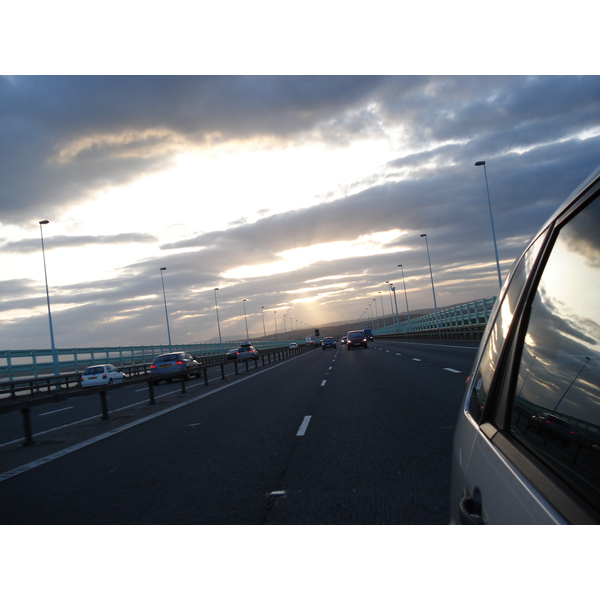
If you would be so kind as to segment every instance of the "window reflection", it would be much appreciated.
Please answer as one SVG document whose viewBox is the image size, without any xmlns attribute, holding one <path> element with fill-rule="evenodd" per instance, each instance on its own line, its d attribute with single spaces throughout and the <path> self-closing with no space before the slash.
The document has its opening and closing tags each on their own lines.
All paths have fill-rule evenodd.
<svg viewBox="0 0 600 600">
<path fill-rule="evenodd" d="M 600 489 L 600 372 L 599 368 L 600 346 L 600 238 L 600 204 L 596 200 L 561 229 L 543 274 L 533 303 L 516 386 L 512 430 L 528 446 L 565 477 L 577 480 L 576 485 L 583 493 L 597 502 Z"/>
<path fill-rule="evenodd" d="M 512 322 L 525 283 L 530 274 L 544 240 L 543 234 L 535 241 L 514 270 L 506 296 L 503 300 L 482 354 L 479 371 L 475 376 L 473 390 L 469 405 L 469 410 L 474 419 L 479 422 L 483 408 L 488 396 L 492 379 L 497 367 L 497 361 Z"/>
</svg>

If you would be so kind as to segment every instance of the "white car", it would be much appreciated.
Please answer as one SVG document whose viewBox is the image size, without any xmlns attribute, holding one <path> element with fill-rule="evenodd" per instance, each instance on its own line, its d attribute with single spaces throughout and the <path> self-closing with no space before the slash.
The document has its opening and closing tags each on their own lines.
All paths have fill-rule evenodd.
<svg viewBox="0 0 600 600">
<path fill-rule="evenodd" d="M 600 417 L 600 302 L 600 167 L 569 197 L 531 242 L 519 260 L 515 262 L 494 306 L 469 378 L 455 431 L 451 462 L 450 523 L 458 524 L 600 524 Z"/>
<path fill-rule="evenodd" d="M 108 385 L 122 382 L 125 378 L 127 376 L 112 364 L 104 364 L 100 365 L 90 366 L 85 369 L 81 375 L 80 382 L 82 387 L 90 387 L 95 386 Z"/>
</svg>

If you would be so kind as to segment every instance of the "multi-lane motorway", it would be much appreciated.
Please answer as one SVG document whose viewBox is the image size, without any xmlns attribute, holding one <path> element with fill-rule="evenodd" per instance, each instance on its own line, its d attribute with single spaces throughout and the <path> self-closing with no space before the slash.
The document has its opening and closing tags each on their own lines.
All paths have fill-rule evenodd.
<svg viewBox="0 0 600 600">
<path fill-rule="evenodd" d="M 23 448 L 19 414 L 3 415 L 0 424 L 0 524 L 447 524 L 451 441 L 466 377 L 474 358 L 477 344 L 440 344 L 375 340 L 369 349 L 319 349 L 279 362 L 235 374 L 229 371 L 225 382 L 217 374 L 206 388 L 202 380 L 190 380 L 183 395 L 177 382 L 156 387 L 157 406 L 148 406 L 148 387 L 133 385 L 109 392 L 110 421 L 102 421 L 98 395 L 82 397 L 68 403 L 38 407 L 34 420 L 36 446 Z"/>
</svg>

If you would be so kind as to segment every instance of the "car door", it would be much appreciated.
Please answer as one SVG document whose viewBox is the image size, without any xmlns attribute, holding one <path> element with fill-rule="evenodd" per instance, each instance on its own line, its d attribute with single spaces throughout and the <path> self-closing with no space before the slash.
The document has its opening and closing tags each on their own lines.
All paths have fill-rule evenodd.
<svg viewBox="0 0 600 600">
<path fill-rule="evenodd" d="M 600 274 L 600 204 L 597 181 L 568 206 L 531 245 L 514 271 L 477 358 L 455 434 L 451 503 L 451 521 L 466 524 L 504 524 L 599 523 L 600 519 L 600 405 L 597 398 L 600 387 Z M 573 432 L 572 438 L 562 440 L 541 434 L 528 426 L 533 416 L 544 412 L 566 421 Z"/>
</svg>

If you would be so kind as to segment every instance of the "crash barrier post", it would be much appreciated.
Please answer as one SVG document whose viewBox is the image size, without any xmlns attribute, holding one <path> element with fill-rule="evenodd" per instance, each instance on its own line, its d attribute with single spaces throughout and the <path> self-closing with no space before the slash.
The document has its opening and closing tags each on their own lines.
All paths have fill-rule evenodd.
<svg viewBox="0 0 600 600">
<path fill-rule="evenodd" d="M 154 392 L 154 385 L 152 380 L 149 380 L 148 383 L 150 402 L 149 400 L 149 405 L 155 405 L 156 403 Z"/>
<path fill-rule="evenodd" d="M 29 407 L 26 407 L 21 410 L 23 417 L 24 432 L 25 436 L 25 440 L 23 444 L 25 446 L 31 446 L 35 444 L 34 439 L 33 441 L 31 422 L 30 415 L 30 411 Z"/>
<path fill-rule="evenodd" d="M 100 394 L 102 410 L 102 420 L 109 420 L 110 418 L 108 411 L 106 393 L 106 389 L 105 391 L 104 389 L 99 392 Z"/>
</svg>

